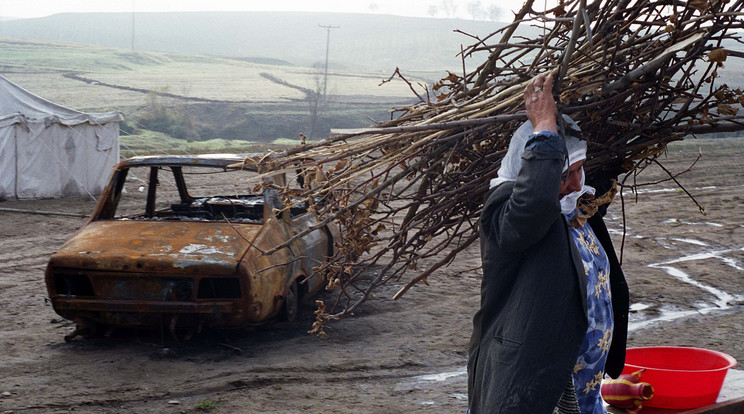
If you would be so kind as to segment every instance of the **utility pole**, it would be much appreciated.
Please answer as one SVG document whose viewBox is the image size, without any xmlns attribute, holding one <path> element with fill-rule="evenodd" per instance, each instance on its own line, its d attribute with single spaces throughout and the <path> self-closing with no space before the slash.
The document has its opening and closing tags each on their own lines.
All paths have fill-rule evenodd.
<svg viewBox="0 0 744 414">
<path fill-rule="evenodd" d="M 327 101 L 327 83 L 328 71 L 329 53 L 330 33 L 332 29 L 340 28 L 340 26 L 322 25 L 318 25 L 322 28 L 326 29 L 327 33 L 326 55 L 325 62 L 324 79 L 323 90 L 323 96 L 324 102 Z"/>
</svg>

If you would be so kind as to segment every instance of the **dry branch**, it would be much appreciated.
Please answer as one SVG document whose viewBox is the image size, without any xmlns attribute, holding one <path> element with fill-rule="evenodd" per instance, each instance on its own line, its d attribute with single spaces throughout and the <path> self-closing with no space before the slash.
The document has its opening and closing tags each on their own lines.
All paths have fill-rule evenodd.
<svg viewBox="0 0 744 414">
<path fill-rule="evenodd" d="M 367 129 L 341 131 L 317 142 L 273 154 L 263 161 L 281 169 L 299 169 L 307 179 L 303 199 L 328 221 L 339 222 L 346 237 L 337 243 L 338 254 L 317 270 L 329 276 L 330 286 L 340 292 L 334 307 L 319 312 L 315 332 L 322 332 L 323 321 L 353 312 L 379 285 L 405 277 L 408 282 L 396 298 L 418 282 L 424 282 L 477 240 L 477 223 L 490 179 L 495 177 L 511 136 L 524 119 L 523 92 L 526 83 L 539 73 L 551 72 L 557 75 L 559 109 L 578 122 L 590 147 L 585 169 L 590 179 L 611 178 L 640 169 L 664 150 L 666 144 L 696 132 L 744 130 L 744 91 L 718 82 L 718 73 L 727 59 L 741 58 L 743 54 L 732 49 L 741 45 L 743 0 L 682 1 L 674 0 L 570 0 L 549 11 L 535 11 L 531 0 L 515 15 L 515 22 L 459 51 L 465 60 L 477 51 L 489 50 L 489 58 L 474 71 L 460 76 L 452 73 L 424 91 L 414 91 L 420 102 L 395 110 L 399 117 Z M 526 39 L 520 30 L 529 26 L 543 28 L 541 35 Z M 487 44 L 501 34 L 497 44 Z M 405 79 L 398 69 L 393 75 Z"/>
</svg>

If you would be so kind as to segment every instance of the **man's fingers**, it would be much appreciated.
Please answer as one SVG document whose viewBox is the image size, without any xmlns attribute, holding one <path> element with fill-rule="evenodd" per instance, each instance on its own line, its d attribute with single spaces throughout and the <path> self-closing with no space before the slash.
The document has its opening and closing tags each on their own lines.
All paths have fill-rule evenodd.
<svg viewBox="0 0 744 414">
<path fill-rule="evenodd" d="M 525 102 L 530 104 L 531 108 L 525 108 L 539 111 L 545 109 L 541 107 L 545 105 L 550 106 L 550 102 L 554 104 L 552 93 L 552 90 L 554 79 L 551 73 L 542 73 L 529 81 L 525 88 L 524 97 Z M 539 104 L 540 108 L 534 106 Z"/>
<path fill-rule="evenodd" d="M 552 90 L 554 80 L 552 74 L 548 74 L 545 78 L 543 87 L 547 90 Z"/>
</svg>

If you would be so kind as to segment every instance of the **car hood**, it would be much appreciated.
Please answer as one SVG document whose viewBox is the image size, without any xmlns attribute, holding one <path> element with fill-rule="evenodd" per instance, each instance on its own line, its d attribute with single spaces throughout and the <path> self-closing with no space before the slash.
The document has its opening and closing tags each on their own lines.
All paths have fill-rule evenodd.
<svg viewBox="0 0 744 414">
<path fill-rule="evenodd" d="M 50 259 L 50 266 L 88 269 L 106 271 L 149 272 L 188 274 L 234 274 L 238 264 L 261 229 L 261 225 L 251 224 L 208 222 L 138 221 L 95 221 L 89 223 L 62 246 Z"/>
</svg>

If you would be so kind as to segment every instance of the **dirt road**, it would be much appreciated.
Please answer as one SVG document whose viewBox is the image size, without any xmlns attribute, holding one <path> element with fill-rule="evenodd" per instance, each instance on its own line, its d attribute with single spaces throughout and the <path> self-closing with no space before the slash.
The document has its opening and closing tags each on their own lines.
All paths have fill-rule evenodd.
<svg viewBox="0 0 744 414">
<path fill-rule="evenodd" d="M 403 283 L 387 285 L 353 317 L 331 324 L 324 340 L 307 334 L 312 318 L 312 307 L 306 306 L 298 322 L 271 325 L 251 332 L 208 331 L 187 342 L 175 343 L 157 332 L 114 332 L 113 336 L 64 342 L 63 336 L 73 330 L 72 324 L 58 317 L 46 301 L 43 272 L 50 254 L 84 223 L 84 218 L 0 212 L 0 413 L 199 413 L 377 413 L 408 412 L 445 413 L 464 412 L 466 405 L 466 353 L 472 318 L 479 300 L 479 253 L 477 246 L 461 255 L 449 268 L 429 279 L 431 286 L 418 286 L 397 302 L 390 299 Z M 670 182 L 639 188 L 638 194 L 624 193 L 624 208 L 617 198 L 607 216 L 618 252 L 623 244 L 623 262 L 630 286 L 632 306 L 630 346 L 657 345 L 699 346 L 723 351 L 744 362 L 744 198 L 744 140 L 693 140 L 673 145 L 663 163 L 673 174 L 687 169 L 702 147 L 703 156 L 691 171 L 677 178 L 706 210 L 704 217 L 685 193 Z M 0 208 L 29 209 L 87 214 L 94 206 L 90 199 L 0 201 Z M 664 173 L 655 167 L 637 178 L 639 183 L 663 179 Z M 623 214 L 626 225 L 623 243 Z"/>
</svg>

